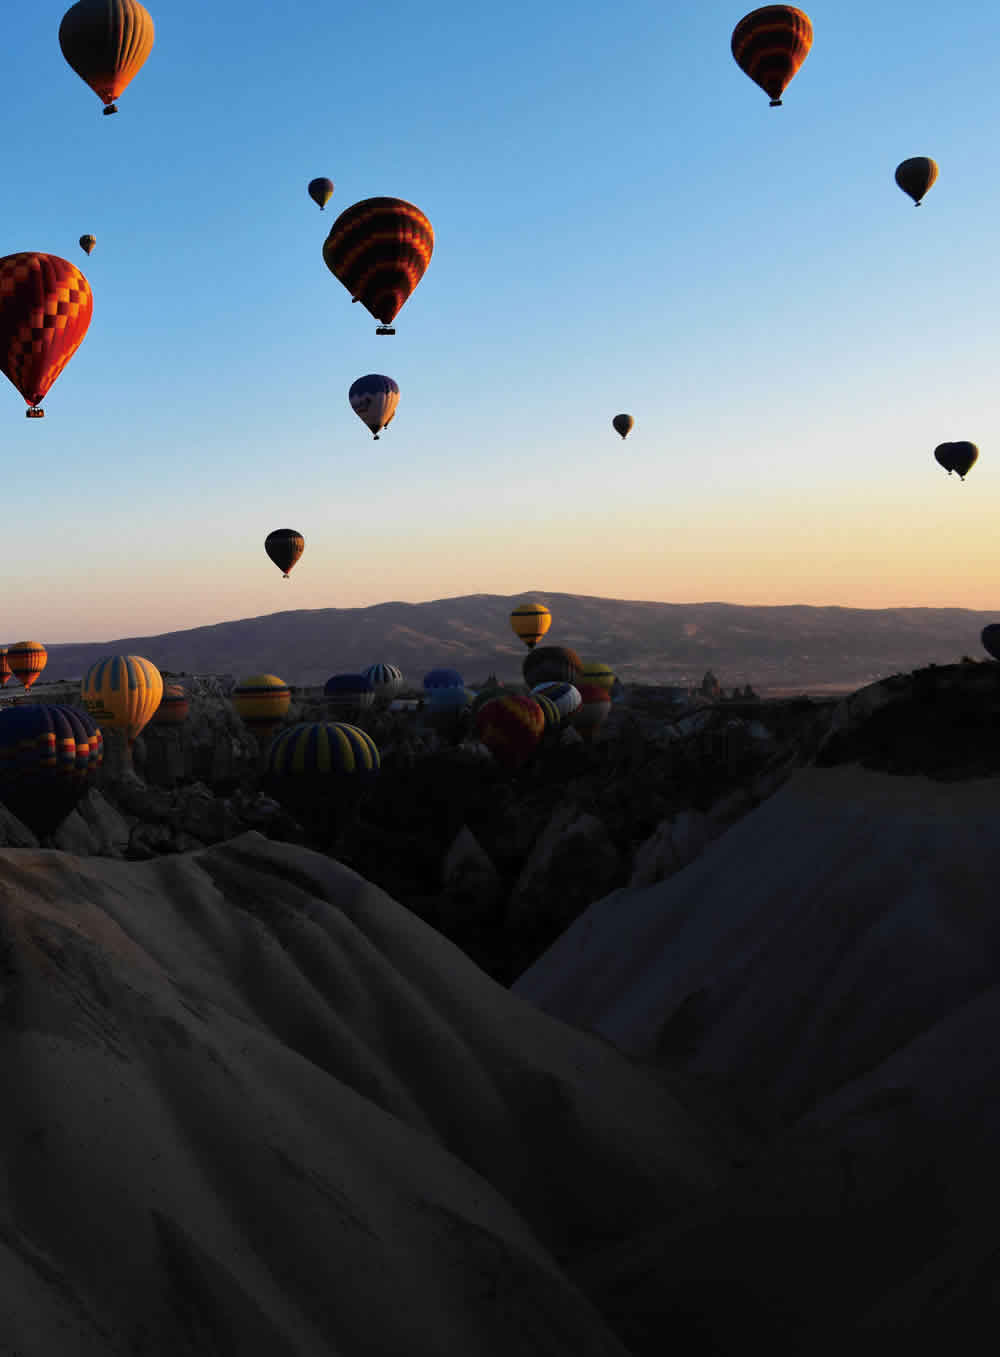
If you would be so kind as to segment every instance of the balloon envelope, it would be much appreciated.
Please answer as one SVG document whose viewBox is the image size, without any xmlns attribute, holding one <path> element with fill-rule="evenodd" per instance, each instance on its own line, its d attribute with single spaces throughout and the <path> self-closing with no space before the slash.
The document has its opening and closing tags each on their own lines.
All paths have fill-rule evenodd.
<svg viewBox="0 0 1000 1357">
<path fill-rule="evenodd" d="M 394 417 L 399 401 L 399 388 L 394 379 L 380 374 L 368 374 L 357 379 L 351 386 L 348 394 L 351 407 L 377 439 L 381 430 L 387 427 Z"/>
<path fill-rule="evenodd" d="M 66 61 L 105 104 L 105 112 L 115 113 L 114 99 L 118 98 L 148 58 L 154 42 L 154 25 L 151 15 L 138 0 L 79 0 L 65 14 L 59 27 L 59 43 Z"/>
<path fill-rule="evenodd" d="M 89 283 L 76 266 L 58 256 L 34 252 L 23 252 L 0 258 L 0 368 L 31 407 L 37 407 L 85 338 L 92 317 L 93 301 Z"/>
<path fill-rule="evenodd" d="M 585 661 L 579 671 L 579 678 L 582 684 L 589 684 L 605 688 L 610 692 L 615 680 L 615 674 L 611 667 L 602 663 Z"/>
<path fill-rule="evenodd" d="M 334 193 L 334 184 L 330 179 L 323 177 L 313 179 L 309 182 L 307 191 L 312 200 L 323 210 Z"/>
<path fill-rule="evenodd" d="M 986 625 L 982 632 L 981 641 L 984 648 L 995 660 L 1000 660 L 1000 623 Z"/>
<path fill-rule="evenodd" d="M 922 199 L 933 185 L 938 176 L 938 167 L 935 161 L 928 157 L 914 157 L 900 162 L 895 171 L 895 181 L 901 190 L 914 199 L 915 205 L 919 206 Z"/>
<path fill-rule="evenodd" d="M 163 681 L 159 670 L 151 661 L 136 655 L 116 655 L 102 658 L 89 668 L 81 683 L 81 698 L 88 712 L 103 728 L 121 730 L 130 744 L 139 735 L 159 707 L 163 694 Z"/>
<path fill-rule="evenodd" d="M 8 650 L 6 646 L 0 649 L 0 687 L 5 686 L 14 676 L 8 661 Z"/>
<path fill-rule="evenodd" d="M 433 252 L 434 234 L 429 220 L 416 206 L 400 199 L 379 196 L 356 203 L 336 219 L 323 246 L 323 259 L 332 273 L 370 313 L 385 326 L 389 326 L 424 274 Z"/>
<path fill-rule="evenodd" d="M 190 698 L 184 687 L 177 684 L 165 684 L 160 703 L 151 719 L 151 723 L 157 725 L 179 725 L 185 723 L 190 711 Z"/>
<path fill-rule="evenodd" d="M 73 808 L 92 783 L 103 758 L 103 735 L 87 712 L 78 708 L 52 704 L 30 704 L 9 708 L 0 712 L 0 800 L 36 834 L 51 833 Z"/>
<path fill-rule="evenodd" d="M 510 623 L 516 635 L 531 649 L 549 630 L 552 620 L 550 611 L 546 605 L 536 602 L 524 602 L 516 606 L 510 615 Z"/>
<path fill-rule="evenodd" d="M 940 444 L 935 448 L 934 455 L 939 464 L 950 473 L 956 472 L 962 480 L 978 459 L 979 451 L 976 445 L 967 441 L 960 441 Z"/>
<path fill-rule="evenodd" d="M 270 532 L 265 540 L 265 551 L 274 564 L 283 572 L 284 578 L 288 578 L 289 573 L 303 554 L 305 545 L 303 536 L 295 530 L 284 528 Z"/>
<path fill-rule="evenodd" d="M 264 738 L 280 724 L 289 709 L 291 698 L 290 690 L 287 684 L 277 676 L 269 674 L 256 674 L 241 680 L 233 690 L 231 700 L 234 709 L 247 728 L 260 738 Z"/>
<path fill-rule="evenodd" d="M 525 762 L 537 748 L 545 727 L 545 716 L 538 702 L 532 697 L 516 694 L 492 699 L 480 708 L 475 719 L 477 738 L 488 747 L 498 762 L 509 768 L 514 768 Z"/>
<path fill-rule="evenodd" d="M 612 421 L 613 428 L 618 432 L 623 439 L 627 436 L 634 426 L 634 420 L 631 415 L 622 413 L 615 416 Z"/>
<path fill-rule="evenodd" d="M 79 239 L 79 244 L 89 257 L 96 245 L 96 237 L 91 234 L 84 234 Z"/>
<path fill-rule="evenodd" d="M 40 678 L 47 662 L 47 650 L 41 643 L 34 641 L 23 641 L 9 647 L 7 651 L 7 660 L 11 671 L 27 690 Z"/>
<path fill-rule="evenodd" d="M 324 694 L 330 707 L 347 712 L 359 712 L 373 704 L 375 696 L 374 687 L 367 675 L 356 673 L 337 674 L 328 679 L 324 687 Z"/>
<path fill-rule="evenodd" d="M 554 704 L 562 720 L 567 720 L 582 704 L 582 700 L 579 690 L 575 685 L 568 682 L 545 682 L 532 689 L 532 697 L 545 697 Z"/>
<path fill-rule="evenodd" d="M 592 741 L 601 725 L 606 721 L 609 715 L 611 703 L 610 691 L 606 688 L 591 684 L 580 684 L 579 689 L 581 700 L 581 705 L 572 718 L 574 726 L 586 742 Z"/>
<path fill-rule="evenodd" d="M 743 71 L 770 96 L 772 106 L 780 106 L 782 94 L 804 61 L 812 45 L 813 31 L 810 19 L 804 11 L 788 5 L 769 5 L 748 13 L 736 26 L 731 37 L 731 48 L 734 59 Z"/>
<path fill-rule="evenodd" d="M 429 691 L 440 688 L 464 688 L 464 679 L 456 670 L 448 668 L 434 668 L 425 675 L 423 681 L 424 688 Z"/>
<path fill-rule="evenodd" d="M 398 667 L 383 663 L 378 663 L 368 667 L 364 672 L 365 676 L 369 678 L 372 683 L 376 698 L 390 698 L 404 687 L 404 681 L 402 672 Z"/>
<path fill-rule="evenodd" d="M 570 648 L 564 647 L 544 646 L 532 650 L 522 663 L 522 672 L 526 683 L 531 688 L 545 682 L 574 682 L 582 663 L 578 654 Z"/>
</svg>

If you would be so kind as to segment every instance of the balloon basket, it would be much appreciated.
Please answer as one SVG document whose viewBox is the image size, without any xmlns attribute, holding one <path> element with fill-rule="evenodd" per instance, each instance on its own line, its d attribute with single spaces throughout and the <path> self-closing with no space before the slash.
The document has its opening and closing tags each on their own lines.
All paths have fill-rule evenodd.
<svg viewBox="0 0 1000 1357">
<path fill-rule="evenodd" d="M 40 407 L 29 407 L 25 412 L 26 418 L 37 419 L 44 418 L 44 410 Z"/>
<path fill-rule="evenodd" d="M 775 100 L 771 100 L 770 105 L 773 108 L 782 106 L 782 101 L 779 99 Z"/>
<path fill-rule="evenodd" d="M 394 327 L 384 325 L 380 325 L 376 330 L 376 335 L 394 335 L 396 332 Z"/>
<path fill-rule="evenodd" d="M 112 103 L 104 107 L 103 112 L 103 116 L 109 116 L 118 112 L 117 106 L 113 103 Z"/>
</svg>

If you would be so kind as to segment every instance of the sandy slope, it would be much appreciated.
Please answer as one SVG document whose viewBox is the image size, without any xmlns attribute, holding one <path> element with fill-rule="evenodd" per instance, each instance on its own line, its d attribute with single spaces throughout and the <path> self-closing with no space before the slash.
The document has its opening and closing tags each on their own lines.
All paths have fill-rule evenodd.
<svg viewBox="0 0 1000 1357">
<path fill-rule="evenodd" d="M 641 1336 L 688 1313 L 702 1327 L 706 1352 L 741 1352 L 750 1334 L 769 1333 L 777 1351 L 795 1352 L 927 1350 L 931 1340 L 972 1352 L 977 1327 L 1000 1314 L 1000 1275 L 993 1222 L 1000 1204 L 996 1158 L 1000 1131 L 1000 892 L 997 887 L 1000 778 L 962 783 L 895 777 L 851 767 L 803 770 L 675 877 L 644 890 L 618 892 L 592 906 L 514 986 L 544 1008 L 720 1089 L 763 1131 L 753 1160 L 715 1197 L 592 1260 L 591 1295 L 611 1296 Z"/>
<path fill-rule="evenodd" d="M 7 1354 L 376 1354 L 620 1354 L 625 1350 L 562 1269 L 577 1251 L 610 1246 L 704 1198 L 716 1172 L 699 1132 L 673 1098 L 607 1045 L 553 1021 L 489 981 L 461 953 L 378 890 L 331 860 L 251 835 L 197 854 L 137 865 L 29 849 L 0 851 L 0 1155 L 0 1352 Z"/>
</svg>

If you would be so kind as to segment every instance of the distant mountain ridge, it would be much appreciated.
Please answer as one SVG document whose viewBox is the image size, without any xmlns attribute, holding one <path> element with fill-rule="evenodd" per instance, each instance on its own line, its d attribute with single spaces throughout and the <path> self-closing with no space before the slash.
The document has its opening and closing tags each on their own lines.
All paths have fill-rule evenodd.
<svg viewBox="0 0 1000 1357">
<path fill-rule="evenodd" d="M 684 684 L 699 681 L 709 667 L 726 687 L 750 683 L 759 691 L 818 691 L 853 688 L 885 675 L 934 663 L 952 663 L 967 655 L 986 660 L 979 634 L 998 614 L 953 608 L 896 608 L 876 610 L 831 607 L 639 602 L 541 591 L 505 596 L 480 594 L 420 603 L 387 602 L 364 608 L 293 610 L 158 635 L 51 645 L 46 679 L 77 677 L 102 655 L 134 652 L 173 672 L 243 675 L 269 671 L 301 687 L 323 683 L 332 673 L 356 671 L 380 660 L 395 664 L 418 686 L 427 668 L 449 664 L 474 683 L 492 672 L 511 681 L 518 680 L 526 651 L 509 626 L 509 613 L 517 602 L 530 597 L 549 604 L 554 625 L 542 644 L 562 644 L 613 666 L 625 681 Z"/>
</svg>

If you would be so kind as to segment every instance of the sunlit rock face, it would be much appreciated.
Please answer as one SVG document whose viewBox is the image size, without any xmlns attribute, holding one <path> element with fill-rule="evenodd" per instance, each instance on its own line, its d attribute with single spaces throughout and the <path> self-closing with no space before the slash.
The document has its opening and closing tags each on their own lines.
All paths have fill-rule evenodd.
<svg viewBox="0 0 1000 1357">
<path fill-rule="evenodd" d="M 1 1348 L 22 1357 L 160 1355 L 388 1353 L 626 1357 L 614 1304 L 603 1319 L 574 1276 L 585 1255 L 690 1210 L 719 1180 L 718 1154 L 674 1096 L 601 1042 L 552 1021 L 490 981 L 462 954 L 387 896 L 330 859 L 249 833 L 225 845 L 147 863 L 119 862 L 31 848 L 0 849 L 0 1018 L 4 1087 L 0 1139 L 3 1197 L 0 1260 Z"/>
</svg>

